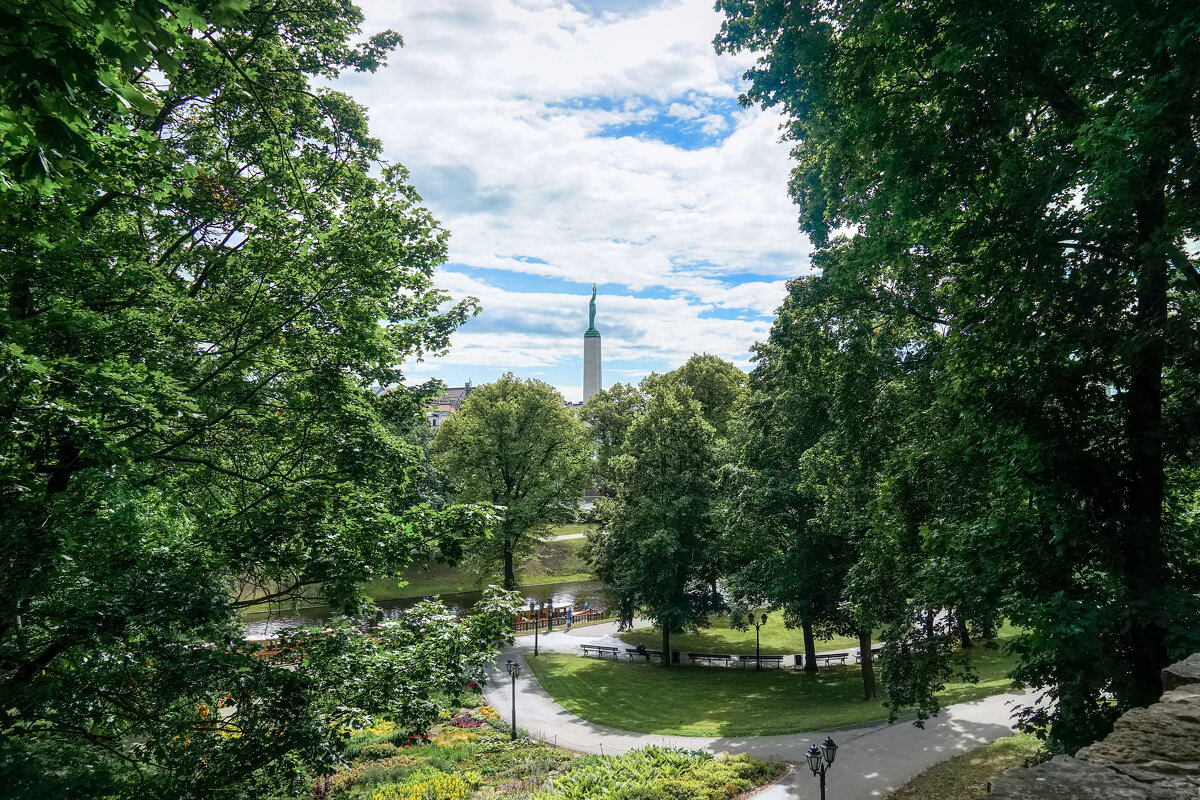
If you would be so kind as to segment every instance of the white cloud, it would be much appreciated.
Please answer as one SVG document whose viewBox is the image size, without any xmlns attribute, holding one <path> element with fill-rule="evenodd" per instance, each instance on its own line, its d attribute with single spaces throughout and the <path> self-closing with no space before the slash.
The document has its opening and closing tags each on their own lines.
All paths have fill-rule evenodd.
<svg viewBox="0 0 1200 800">
<path fill-rule="evenodd" d="M 775 112 L 733 108 L 751 56 L 715 55 L 711 43 L 723 19 L 708 0 L 657 3 L 630 13 L 590 15 L 569 4 L 538 0 L 438 0 L 432 4 L 367 0 L 365 32 L 393 28 L 404 36 L 405 46 L 378 75 L 348 77 L 337 83 L 370 109 L 372 132 L 384 142 L 386 158 L 406 165 L 437 218 L 451 231 L 451 264 L 503 272 L 476 288 L 486 313 L 455 336 L 450 361 L 491 365 L 506 357 L 513 369 L 577 360 L 577 319 L 569 331 L 552 326 L 569 343 L 561 349 L 536 334 L 546 304 L 578 315 L 580 297 L 494 288 L 510 272 L 589 284 L 595 281 L 633 293 L 657 288 L 673 297 L 667 301 L 605 296 L 605 320 L 622 341 L 605 339 L 606 362 L 618 357 L 656 361 L 680 356 L 682 336 L 695 337 L 696 349 L 743 358 L 750 342 L 766 333 L 770 315 L 783 297 L 782 280 L 808 270 L 810 245 L 797 230 L 795 209 L 785 191 L 791 164 Z M 725 320 L 703 315 L 740 309 L 753 319 Z M 710 137 L 679 146 L 670 133 Z M 444 276 L 452 285 L 467 276 L 451 267 Z M 671 324 L 669 334 L 649 318 Z"/>
</svg>

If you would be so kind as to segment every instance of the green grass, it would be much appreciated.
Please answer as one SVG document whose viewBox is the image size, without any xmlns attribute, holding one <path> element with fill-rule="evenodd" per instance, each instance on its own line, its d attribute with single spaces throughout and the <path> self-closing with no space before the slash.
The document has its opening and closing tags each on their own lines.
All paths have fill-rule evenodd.
<svg viewBox="0 0 1200 800">
<path fill-rule="evenodd" d="M 438 564 L 416 564 L 401 577 L 407 584 L 401 588 L 395 578 L 378 578 L 364 584 L 364 590 L 376 603 L 405 598 L 476 591 L 490 584 L 501 584 L 501 575 L 498 564 L 494 574 L 479 576 L 464 568 Z M 528 586 L 591 580 L 593 576 L 581 554 L 585 542 L 584 538 L 560 541 L 544 542 L 535 547 L 535 551 L 516 566 L 518 584 Z M 594 526 L 572 523 L 553 527 L 550 536 L 587 532 Z M 269 610 L 265 604 L 249 607 L 245 613 L 257 613 Z"/>
<path fill-rule="evenodd" d="M 559 654 L 545 654 L 525 659 L 544 689 L 563 707 L 587 721 L 636 732 L 666 735 L 722 736 L 770 735 L 859 725 L 887 718 L 887 711 L 880 701 L 862 701 L 861 669 L 857 666 L 821 668 L 815 675 L 778 669 L 754 670 L 734 668 L 664 667 Z M 981 646 L 973 649 L 969 657 L 981 680 L 976 684 L 952 683 L 938 696 L 945 705 L 976 699 L 1009 690 L 1011 683 L 1004 675 L 1015 665 L 1015 658 Z"/>
<path fill-rule="evenodd" d="M 1028 758 L 1035 755 L 1042 745 L 1033 734 L 1015 734 L 1000 739 L 935 765 L 915 777 L 887 796 L 887 800 L 946 800 L 984 795 L 989 781 L 1010 768 L 1022 766 Z"/>
<path fill-rule="evenodd" d="M 549 537 L 578 534 L 585 534 L 596 528 L 596 525 L 591 523 L 566 523 L 555 526 L 547 535 Z"/>
<path fill-rule="evenodd" d="M 728 617 L 713 618 L 711 627 L 694 634 L 672 634 L 670 647 L 681 652 L 700 652 L 730 654 L 751 654 L 755 652 L 755 631 L 752 627 L 745 631 L 740 631 L 730 628 Z M 800 629 L 789 630 L 784 627 L 779 615 L 770 615 L 767 623 L 760 628 L 762 654 L 795 654 L 804 652 L 803 635 Z M 656 629 L 646 628 L 623 634 L 621 638 L 632 646 L 642 644 L 651 649 L 661 649 L 661 633 Z M 858 646 L 857 638 L 835 637 L 829 640 L 816 640 L 817 652 L 840 650 Z"/>
<path fill-rule="evenodd" d="M 376 579 L 366 584 L 366 592 L 377 602 L 409 597 L 474 591 L 490 584 L 499 584 L 502 578 L 498 569 L 495 574 L 478 576 L 463 568 L 434 564 L 422 564 L 410 569 L 401 578 L 408 584 L 399 588 L 395 579 Z M 590 580 L 592 576 L 581 554 L 585 539 L 573 539 L 539 543 L 532 554 L 515 567 L 520 585 L 535 585 Z M 570 524 L 556 527 L 550 535 L 559 535 L 580 532 L 590 526 Z"/>
</svg>

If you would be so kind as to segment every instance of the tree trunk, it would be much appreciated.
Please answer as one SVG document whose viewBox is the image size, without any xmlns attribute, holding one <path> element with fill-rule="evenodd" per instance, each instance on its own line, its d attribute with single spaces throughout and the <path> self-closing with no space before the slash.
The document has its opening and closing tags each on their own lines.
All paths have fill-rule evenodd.
<svg viewBox="0 0 1200 800">
<path fill-rule="evenodd" d="M 665 667 L 672 667 L 672 661 L 670 647 L 670 623 L 664 619 L 660 621 L 662 632 L 662 645 L 663 657 L 662 662 Z"/>
<path fill-rule="evenodd" d="M 503 579 L 503 585 L 505 589 L 512 590 L 516 588 L 515 575 L 513 563 L 513 553 L 511 545 L 506 540 L 504 545 L 503 554 L 503 563 L 504 572 Z"/>
<path fill-rule="evenodd" d="M 957 623 L 958 631 L 960 639 L 960 644 L 962 649 L 972 648 L 974 646 L 970 636 L 966 622 L 960 619 Z"/>
<path fill-rule="evenodd" d="M 864 700 L 874 699 L 878 697 L 876 689 L 873 665 L 872 642 L 872 633 L 870 629 L 860 629 L 858 633 L 864 694 Z"/>
<path fill-rule="evenodd" d="M 1126 399 L 1126 433 L 1130 447 L 1128 519 L 1121 533 L 1123 564 L 1132 617 L 1128 643 L 1134 695 L 1127 699 L 1142 706 L 1154 702 L 1162 692 L 1160 670 L 1169 662 L 1164 629 L 1157 619 L 1163 607 L 1160 601 L 1165 580 L 1162 534 L 1162 509 L 1165 489 L 1162 418 L 1165 326 L 1167 322 L 1167 257 L 1162 239 L 1167 215 L 1163 183 L 1168 168 L 1161 158 L 1155 158 L 1147 170 L 1147 192 L 1136 204 L 1138 259 L 1136 287 L 1136 312 L 1130 359 L 1131 379 Z"/>
<path fill-rule="evenodd" d="M 804 670 L 807 672 L 816 672 L 818 668 L 815 657 L 815 645 L 811 623 L 807 621 L 802 621 L 801 625 L 802 629 L 805 653 L 804 660 Z"/>
</svg>

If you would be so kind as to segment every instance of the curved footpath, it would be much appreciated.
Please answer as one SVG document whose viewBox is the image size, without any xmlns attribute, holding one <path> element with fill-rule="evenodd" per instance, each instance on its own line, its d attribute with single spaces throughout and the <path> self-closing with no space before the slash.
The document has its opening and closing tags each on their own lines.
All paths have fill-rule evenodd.
<svg viewBox="0 0 1200 800">
<path fill-rule="evenodd" d="M 747 753 L 766 760 L 789 762 L 795 768 L 778 783 L 755 796 L 757 800 L 817 800 L 820 786 L 805 764 L 804 752 L 831 734 L 839 746 L 836 762 L 827 775 L 827 794 L 830 800 L 864 800 L 882 797 L 929 766 L 1010 733 L 1011 706 L 1014 701 L 1029 702 L 1027 693 L 1010 693 L 947 707 L 920 729 L 908 722 L 875 723 L 853 728 L 771 736 L 729 737 L 696 737 L 649 735 L 622 731 L 587 722 L 562 708 L 540 687 L 522 657 L 533 649 L 533 637 L 519 637 L 515 646 L 504 650 L 490 674 L 485 696 L 507 721 L 512 709 L 511 680 L 504 670 L 505 660 L 512 658 L 522 661 L 522 671 L 515 683 L 518 727 L 543 740 L 581 752 L 619 754 L 651 744 L 708 750 L 712 752 Z M 582 643 L 626 647 L 617 637 L 615 622 L 540 635 L 539 650 L 577 654 Z"/>
</svg>

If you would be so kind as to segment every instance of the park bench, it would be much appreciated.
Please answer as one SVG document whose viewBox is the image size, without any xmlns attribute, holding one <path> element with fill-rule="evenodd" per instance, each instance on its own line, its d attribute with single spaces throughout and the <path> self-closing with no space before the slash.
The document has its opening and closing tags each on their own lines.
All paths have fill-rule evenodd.
<svg viewBox="0 0 1200 800">
<path fill-rule="evenodd" d="M 612 646 L 586 645 L 580 645 L 584 655 L 594 654 L 601 658 L 611 655 L 615 660 L 618 656 L 619 648 Z"/>
<path fill-rule="evenodd" d="M 751 655 L 738 655 L 737 657 L 744 668 L 748 665 L 752 665 L 759 661 L 766 666 L 772 666 L 781 667 L 784 657 L 783 655 L 763 655 L 759 656 Z"/>
<path fill-rule="evenodd" d="M 814 660 L 818 663 L 823 662 L 827 665 L 835 661 L 842 665 L 846 664 L 846 660 L 851 654 L 847 652 L 834 652 L 832 653 L 819 653 L 814 655 Z M 794 657 L 796 669 L 802 668 L 804 662 L 804 658 L 803 654 L 796 654 Z"/>
<path fill-rule="evenodd" d="M 871 648 L 871 651 L 873 660 L 880 654 L 883 649 L 883 645 L 876 645 Z M 861 663 L 862 657 L 861 651 L 855 653 L 855 657 L 856 663 Z"/>
<path fill-rule="evenodd" d="M 845 665 L 846 661 L 850 654 L 847 652 L 835 652 L 833 653 L 819 653 L 814 656 L 815 660 L 819 663 L 824 661 L 827 666 L 835 660 L 841 665 Z"/>
<path fill-rule="evenodd" d="M 725 654 L 693 653 L 689 652 L 688 657 L 694 665 L 699 661 L 704 661 L 710 664 L 714 662 L 720 662 L 727 667 L 733 658 L 731 655 Z"/>
<path fill-rule="evenodd" d="M 647 649 L 639 652 L 636 648 L 624 648 L 630 662 L 636 656 L 645 656 L 647 664 L 652 657 L 656 658 L 662 661 L 663 657 L 663 651 L 659 650 L 651 650 Z"/>
</svg>

